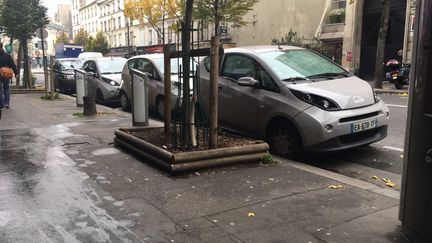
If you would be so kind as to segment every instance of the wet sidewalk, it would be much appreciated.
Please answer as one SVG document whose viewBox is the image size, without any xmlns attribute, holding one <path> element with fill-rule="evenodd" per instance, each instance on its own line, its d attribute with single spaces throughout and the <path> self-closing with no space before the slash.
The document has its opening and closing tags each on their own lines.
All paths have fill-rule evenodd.
<svg viewBox="0 0 432 243">
<path fill-rule="evenodd" d="M 76 107 L 74 98 L 66 97 L 59 101 L 43 101 L 40 94 L 14 94 L 12 98 L 12 109 L 4 111 L 0 124 L 0 228 L 0 242 L 307 242 L 405 242 L 399 233 L 398 208 L 398 192 L 303 164 L 276 158 L 280 162 L 271 165 L 259 164 L 239 165 L 189 173 L 174 177 L 167 175 L 136 157 L 112 147 L 114 131 L 120 127 L 131 127 L 131 114 L 98 106 L 99 116 L 92 118 L 84 118 L 77 116 L 82 109 Z M 162 126 L 160 122 L 152 120 L 151 126 Z M 339 189 L 329 189 L 330 185 L 340 185 Z"/>
</svg>

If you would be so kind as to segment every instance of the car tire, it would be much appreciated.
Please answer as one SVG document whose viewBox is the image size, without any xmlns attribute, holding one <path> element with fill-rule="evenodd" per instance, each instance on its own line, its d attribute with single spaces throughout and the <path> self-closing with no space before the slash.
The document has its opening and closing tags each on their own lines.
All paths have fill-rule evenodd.
<svg viewBox="0 0 432 243">
<path fill-rule="evenodd" d="M 395 84 L 396 89 L 400 90 L 401 89 L 403 88 L 403 82 L 399 80 L 396 80 L 394 84 Z"/>
<path fill-rule="evenodd" d="M 103 104 L 105 101 L 102 93 L 100 89 L 97 89 L 96 94 L 96 102 L 100 104 Z"/>
<path fill-rule="evenodd" d="M 271 152 L 278 155 L 291 159 L 301 159 L 303 156 L 303 150 L 302 145 L 299 134 L 295 128 L 289 125 L 285 124 L 278 124 L 271 129 L 268 136 L 267 141 L 269 144 Z"/>
<path fill-rule="evenodd" d="M 120 94 L 120 103 L 123 110 L 124 111 L 130 111 L 131 109 L 131 105 L 130 101 L 127 96 L 125 92 L 122 91 Z"/>
<path fill-rule="evenodd" d="M 164 98 L 163 96 L 159 96 L 156 101 L 156 111 L 157 113 L 160 118 L 164 119 L 165 115 Z"/>
</svg>

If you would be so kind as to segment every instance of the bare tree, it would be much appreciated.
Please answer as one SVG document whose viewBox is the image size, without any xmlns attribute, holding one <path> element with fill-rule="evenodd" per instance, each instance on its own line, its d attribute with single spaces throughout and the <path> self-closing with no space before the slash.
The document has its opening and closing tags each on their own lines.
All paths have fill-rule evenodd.
<svg viewBox="0 0 432 243">
<path fill-rule="evenodd" d="M 390 9 L 390 1 L 392 0 L 381 0 L 382 4 L 383 4 L 382 9 L 382 11 L 380 23 L 380 27 L 378 35 L 377 45 L 376 58 L 374 78 L 374 87 L 377 88 L 382 88 L 382 84 L 383 74 L 384 72 L 383 67 L 385 51 L 385 47 L 387 36 L 389 19 Z"/>
</svg>

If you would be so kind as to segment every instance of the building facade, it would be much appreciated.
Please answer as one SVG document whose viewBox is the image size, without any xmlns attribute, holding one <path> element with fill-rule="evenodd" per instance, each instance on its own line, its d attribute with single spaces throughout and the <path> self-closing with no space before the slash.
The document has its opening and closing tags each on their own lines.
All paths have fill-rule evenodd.
<svg viewBox="0 0 432 243">
<path fill-rule="evenodd" d="M 57 12 L 55 16 L 55 20 L 60 23 L 66 30 L 67 28 L 67 33 L 69 38 L 72 38 L 73 33 L 72 32 L 72 17 L 71 13 L 72 9 L 72 5 L 70 4 L 58 4 Z"/>
</svg>

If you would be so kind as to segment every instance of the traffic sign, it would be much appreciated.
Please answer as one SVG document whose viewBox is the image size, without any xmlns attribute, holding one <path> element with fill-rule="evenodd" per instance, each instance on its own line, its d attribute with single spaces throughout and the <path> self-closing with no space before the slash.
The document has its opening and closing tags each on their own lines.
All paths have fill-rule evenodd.
<svg viewBox="0 0 432 243">
<path fill-rule="evenodd" d="M 11 53 L 13 48 L 12 49 L 12 45 L 9 44 L 4 46 L 5 50 L 7 53 Z"/>
<path fill-rule="evenodd" d="M 48 33 L 47 30 L 43 29 L 42 32 L 42 36 L 41 34 L 41 29 L 37 29 L 39 30 L 35 30 L 37 31 L 34 33 L 36 37 L 42 39 L 43 36 L 43 39 L 46 39 L 48 37 Z"/>
<path fill-rule="evenodd" d="M 42 41 L 38 41 L 37 46 L 39 50 L 42 50 Z M 45 41 L 43 42 L 44 46 L 44 50 L 47 50 L 48 48 L 48 46 L 47 41 Z"/>
</svg>

